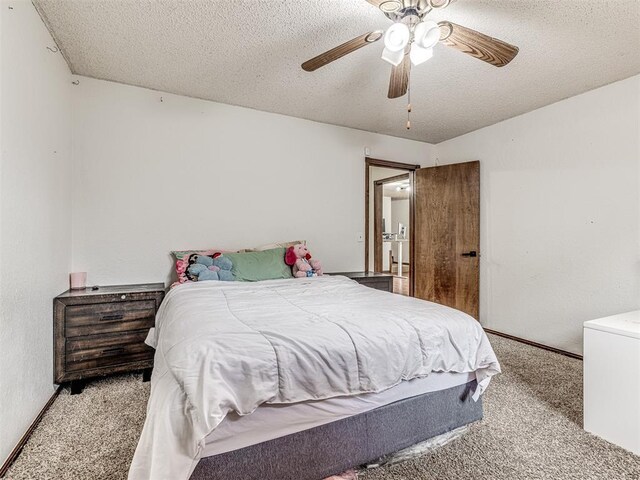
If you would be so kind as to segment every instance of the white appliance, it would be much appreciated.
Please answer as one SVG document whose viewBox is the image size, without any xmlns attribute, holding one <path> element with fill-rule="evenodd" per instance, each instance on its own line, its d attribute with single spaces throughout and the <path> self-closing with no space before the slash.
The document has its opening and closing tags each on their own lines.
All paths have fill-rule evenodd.
<svg viewBox="0 0 640 480">
<path fill-rule="evenodd" d="M 584 429 L 610 442 L 620 446 L 640 456 L 640 310 L 584 322 Z"/>
</svg>

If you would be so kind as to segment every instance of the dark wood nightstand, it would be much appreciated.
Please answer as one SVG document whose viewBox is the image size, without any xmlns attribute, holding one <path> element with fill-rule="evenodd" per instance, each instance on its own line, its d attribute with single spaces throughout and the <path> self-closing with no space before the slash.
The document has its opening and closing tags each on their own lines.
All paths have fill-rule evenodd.
<svg viewBox="0 0 640 480">
<path fill-rule="evenodd" d="M 154 350 L 143 343 L 150 328 L 154 326 L 155 314 L 165 294 L 165 288 L 163 283 L 146 284 L 99 287 L 96 291 L 90 288 L 83 290 L 70 290 L 54 298 L 54 382 L 59 384 L 71 382 L 71 394 L 81 393 L 86 379 L 110 374 L 144 370 L 143 380 L 148 381 L 153 364 Z"/>
<path fill-rule="evenodd" d="M 393 293 L 393 280 L 394 276 L 391 274 L 368 272 L 336 272 L 334 273 L 329 273 L 326 275 L 342 275 L 354 280 L 363 285 L 376 289 L 386 291 Z"/>
</svg>

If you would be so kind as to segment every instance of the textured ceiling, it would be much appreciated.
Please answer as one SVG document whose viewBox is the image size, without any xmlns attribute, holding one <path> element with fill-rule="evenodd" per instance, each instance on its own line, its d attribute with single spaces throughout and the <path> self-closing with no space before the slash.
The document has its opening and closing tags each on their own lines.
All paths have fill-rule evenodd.
<svg viewBox="0 0 640 480">
<path fill-rule="evenodd" d="M 386 95 L 391 67 L 380 59 L 382 42 L 374 43 L 310 74 L 301 70 L 301 62 L 364 32 L 387 27 L 391 22 L 377 9 L 363 0 L 34 0 L 75 74 L 103 79 L 371 131 L 436 143 L 600 86 L 640 73 L 640 0 L 459 0 L 429 18 L 452 21 L 520 46 L 520 54 L 505 68 L 497 68 L 440 44 L 432 60 L 412 70 L 412 130 L 406 131 L 406 99 L 387 100 Z"/>
<path fill-rule="evenodd" d="M 383 187 L 383 194 L 385 197 L 389 197 L 393 199 L 410 199 L 410 192 L 405 188 L 409 186 L 408 182 L 395 182 L 391 184 L 385 184 Z M 400 186 L 406 187 L 399 191 L 396 189 Z"/>
</svg>

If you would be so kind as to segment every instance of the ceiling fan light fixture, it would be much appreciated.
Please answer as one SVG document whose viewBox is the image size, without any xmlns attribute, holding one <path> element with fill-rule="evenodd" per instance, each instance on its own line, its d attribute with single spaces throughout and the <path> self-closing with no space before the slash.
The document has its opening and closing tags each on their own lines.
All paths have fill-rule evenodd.
<svg viewBox="0 0 640 480">
<path fill-rule="evenodd" d="M 385 13 L 394 13 L 402 9 L 402 3 L 398 0 L 389 0 L 382 2 L 379 6 L 380 10 Z"/>
<path fill-rule="evenodd" d="M 410 39 L 410 29 L 403 23 L 397 22 L 390 26 L 387 30 L 384 36 L 384 42 L 385 48 L 392 52 L 401 51 L 406 47 Z"/>
<path fill-rule="evenodd" d="M 433 48 L 423 48 L 417 45 L 418 44 L 413 44 L 411 49 L 410 56 L 411 63 L 415 66 L 419 65 L 429 60 L 433 55 Z"/>
<path fill-rule="evenodd" d="M 439 25 L 433 21 L 423 21 L 416 26 L 414 32 L 414 42 L 420 47 L 424 49 L 429 49 L 435 46 L 440 39 L 441 33 Z"/>
<path fill-rule="evenodd" d="M 392 51 L 387 48 L 384 48 L 381 58 L 387 62 L 394 66 L 398 66 L 403 60 L 405 55 L 404 49 L 396 51 Z"/>
</svg>

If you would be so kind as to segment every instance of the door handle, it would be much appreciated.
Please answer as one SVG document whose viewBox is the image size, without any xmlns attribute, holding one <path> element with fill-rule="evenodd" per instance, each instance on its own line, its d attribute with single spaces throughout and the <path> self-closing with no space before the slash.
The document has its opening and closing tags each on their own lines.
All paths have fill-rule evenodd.
<svg viewBox="0 0 640 480">
<path fill-rule="evenodd" d="M 462 256 L 467 257 L 476 257 L 478 256 L 476 251 L 469 251 L 471 252 L 463 253 L 462 252 Z"/>
</svg>

